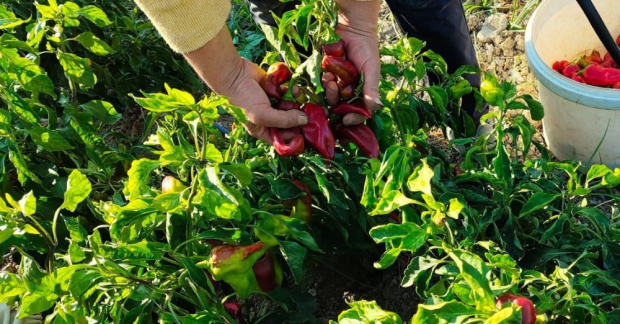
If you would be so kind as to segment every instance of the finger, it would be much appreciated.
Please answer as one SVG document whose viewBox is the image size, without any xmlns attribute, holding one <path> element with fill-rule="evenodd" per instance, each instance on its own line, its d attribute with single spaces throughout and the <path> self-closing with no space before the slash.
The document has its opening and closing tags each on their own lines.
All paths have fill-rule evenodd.
<svg viewBox="0 0 620 324">
<path fill-rule="evenodd" d="M 347 126 L 356 125 L 361 124 L 365 122 L 367 118 L 361 115 L 353 113 L 352 113 L 345 115 L 343 119 L 343 124 Z"/>
<path fill-rule="evenodd" d="M 246 115 L 249 121 L 258 126 L 268 127 L 287 128 L 308 124 L 308 116 L 300 110 L 293 110 L 283 111 L 274 109 L 270 107 L 260 109 L 250 112 L 246 111 Z"/>
<path fill-rule="evenodd" d="M 371 112 L 379 110 L 383 107 L 383 105 L 380 99 L 379 90 L 380 64 L 378 60 L 376 64 L 372 63 L 366 64 L 364 67 L 364 82 L 363 89 L 364 99 L 366 106 Z"/>
<path fill-rule="evenodd" d="M 326 84 L 325 88 L 326 94 L 326 99 L 329 105 L 331 106 L 336 105 L 339 101 L 340 98 L 339 93 L 339 89 L 337 83 L 334 81 L 330 81 Z"/>
<path fill-rule="evenodd" d="M 325 86 L 328 82 L 332 81 L 336 81 L 336 78 L 334 74 L 330 72 L 324 72 L 322 76 L 322 84 Z"/>
<path fill-rule="evenodd" d="M 269 129 L 265 127 L 258 126 L 252 123 L 247 123 L 243 125 L 247 130 L 250 135 L 254 137 L 271 145 L 273 144 L 269 131 Z"/>
<path fill-rule="evenodd" d="M 292 94 L 294 98 L 298 98 L 301 94 L 301 92 L 300 88 L 296 85 L 294 85 L 292 90 Z M 288 90 L 288 85 L 282 85 L 281 88 L 281 93 L 285 94 Z"/>
</svg>

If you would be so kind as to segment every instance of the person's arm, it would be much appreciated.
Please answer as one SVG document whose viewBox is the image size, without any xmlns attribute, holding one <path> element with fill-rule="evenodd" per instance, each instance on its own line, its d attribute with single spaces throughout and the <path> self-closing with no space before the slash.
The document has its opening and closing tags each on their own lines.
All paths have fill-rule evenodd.
<svg viewBox="0 0 620 324">
<path fill-rule="evenodd" d="M 302 111 L 279 111 L 272 108 L 269 99 L 259 84 L 266 73 L 256 65 L 240 57 L 234 46 L 225 22 L 230 11 L 230 0 L 135 0 L 173 50 L 183 54 L 195 70 L 214 92 L 230 98 L 230 103 L 244 109 L 249 122 L 245 126 L 250 134 L 266 142 L 271 143 L 268 127 L 287 128 L 307 124 L 308 118 Z"/>
</svg>

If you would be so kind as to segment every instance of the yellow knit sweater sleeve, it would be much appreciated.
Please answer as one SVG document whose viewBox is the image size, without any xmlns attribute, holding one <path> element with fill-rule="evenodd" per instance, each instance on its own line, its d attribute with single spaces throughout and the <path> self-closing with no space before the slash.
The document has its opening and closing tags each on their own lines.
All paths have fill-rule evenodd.
<svg viewBox="0 0 620 324">
<path fill-rule="evenodd" d="M 224 25 L 231 10 L 231 5 L 230 0 L 135 0 L 140 9 L 145 13 L 162 36 L 173 50 L 180 53 L 187 53 L 198 49 L 205 45 L 208 41 L 215 37 Z M 372 0 L 357 0 L 360 1 L 374 1 Z"/>
</svg>

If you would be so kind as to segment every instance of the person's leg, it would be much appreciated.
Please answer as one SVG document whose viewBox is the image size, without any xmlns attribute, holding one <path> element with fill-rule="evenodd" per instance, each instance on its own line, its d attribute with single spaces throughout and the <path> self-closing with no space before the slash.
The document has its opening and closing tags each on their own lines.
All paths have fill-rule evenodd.
<svg viewBox="0 0 620 324">
<path fill-rule="evenodd" d="M 414 37 L 426 42 L 427 48 L 442 56 L 447 63 L 449 72 L 452 73 L 464 65 L 479 66 L 475 50 L 469 32 L 463 6 L 461 0 L 387 0 L 388 5 L 403 31 L 409 37 Z M 473 93 L 463 98 L 463 108 L 469 115 L 474 117 L 477 125 L 479 121 L 479 114 L 475 110 L 475 99 Z M 463 76 L 470 82 L 473 87 L 479 88 L 481 80 L 479 75 L 468 74 Z"/>
<path fill-rule="evenodd" d="M 300 2 L 298 1 L 280 2 L 280 0 L 248 0 L 250 6 L 250 10 L 253 16 L 254 20 L 257 24 L 266 24 L 276 28 L 276 24 L 272 14 L 273 12 L 276 16 L 281 17 L 286 12 L 292 10 Z"/>
</svg>

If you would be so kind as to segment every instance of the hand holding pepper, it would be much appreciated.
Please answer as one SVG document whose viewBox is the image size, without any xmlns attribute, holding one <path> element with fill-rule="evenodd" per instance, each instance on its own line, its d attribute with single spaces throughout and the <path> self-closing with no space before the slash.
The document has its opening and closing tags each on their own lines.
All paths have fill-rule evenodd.
<svg viewBox="0 0 620 324">
<path fill-rule="evenodd" d="M 376 32 L 381 1 L 370 1 L 364 2 L 349 0 L 338 0 L 339 10 L 339 23 L 335 31 L 342 39 L 346 58 L 358 71 L 364 75 L 363 96 L 363 100 L 367 109 L 373 111 L 379 110 L 382 106 L 378 91 L 380 72 L 379 49 Z M 322 75 L 322 84 L 325 89 L 327 102 L 331 106 L 336 105 L 341 100 L 341 94 L 349 96 L 356 90 L 352 87 L 339 87 L 337 76 L 333 73 L 327 72 Z M 343 118 L 344 125 L 351 125 L 363 123 L 367 118 L 356 114 L 349 114 Z M 326 44 L 323 51 L 335 57 L 339 57 L 341 50 L 339 45 Z"/>
</svg>

